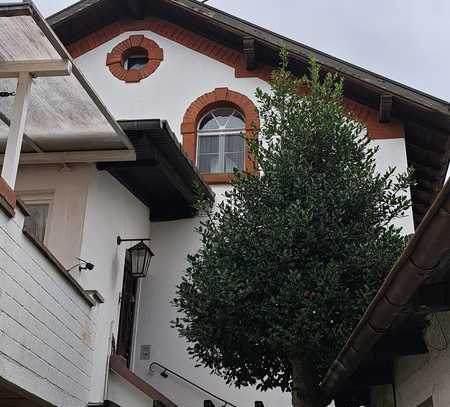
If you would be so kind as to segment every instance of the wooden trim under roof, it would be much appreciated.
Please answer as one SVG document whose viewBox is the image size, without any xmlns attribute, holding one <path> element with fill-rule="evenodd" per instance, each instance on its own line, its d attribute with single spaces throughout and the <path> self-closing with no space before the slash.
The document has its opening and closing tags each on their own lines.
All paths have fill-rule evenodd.
<svg viewBox="0 0 450 407">
<path fill-rule="evenodd" d="M 229 64 L 230 58 L 235 58 L 233 64 L 236 68 L 236 76 L 241 77 L 253 76 L 267 79 L 271 69 L 279 64 L 279 52 L 282 46 L 288 50 L 290 58 L 290 70 L 296 74 L 302 74 L 307 71 L 309 58 L 314 57 L 322 66 L 324 72 L 335 72 L 345 78 L 345 96 L 353 101 L 370 108 L 378 112 L 381 123 L 376 118 L 376 124 L 382 126 L 389 120 L 391 124 L 396 120 L 402 121 L 404 128 L 408 162 L 416 171 L 417 185 L 412 188 L 414 223 L 419 225 L 434 198 L 443 185 L 450 155 L 450 126 L 449 103 L 356 66 L 211 7 L 193 0 L 135 0 L 132 8 L 127 0 L 82 0 L 47 19 L 59 37 L 69 49 L 79 40 L 102 30 L 105 35 L 107 27 L 114 23 L 127 19 L 137 25 L 141 24 L 147 19 L 164 20 L 180 28 L 194 33 L 198 38 L 197 47 L 201 42 L 201 38 L 213 40 L 217 44 L 229 50 L 229 55 L 217 53 L 216 58 L 225 58 L 223 62 Z"/>
<path fill-rule="evenodd" d="M 151 221 L 161 221 L 174 220 L 193 217 L 196 213 L 194 204 L 199 191 L 205 198 L 213 200 L 214 195 L 211 189 L 204 181 L 195 166 L 183 150 L 176 137 L 171 130 L 167 122 L 155 119 L 139 120 L 121 121 L 120 124 L 134 145 L 137 155 L 137 160 L 132 162 L 97 163 L 97 169 L 107 171 L 121 183 L 142 202 L 150 208 Z"/>
<path fill-rule="evenodd" d="M 214 37 L 219 42 L 223 41 L 233 48 L 243 51 L 244 39 L 253 38 L 257 52 L 257 59 L 259 63 L 270 56 L 267 50 L 275 51 L 276 56 L 282 47 L 286 47 L 292 59 L 307 63 L 312 56 L 325 68 L 339 73 L 350 80 L 356 82 L 361 86 L 369 89 L 378 90 L 379 94 L 391 94 L 416 105 L 448 115 L 449 111 L 449 103 L 386 78 L 285 37 L 221 11 L 212 7 L 193 0 L 155 0 L 151 2 L 140 0 L 143 12 L 141 18 L 147 15 L 162 16 L 181 26 L 193 28 L 193 31 L 211 37 L 214 27 L 216 32 L 223 35 Z M 49 17 L 48 21 L 64 43 L 68 45 L 94 32 L 120 18 L 128 17 L 136 18 L 125 0 L 83 0 Z M 86 21 L 92 18 L 92 24 L 77 25 L 78 30 L 73 30 L 72 21 Z M 181 21 L 181 17 L 192 17 L 192 18 Z M 100 12 L 103 18 L 98 18 Z M 269 65 L 274 65 L 272 60 Z"/>
</svg>

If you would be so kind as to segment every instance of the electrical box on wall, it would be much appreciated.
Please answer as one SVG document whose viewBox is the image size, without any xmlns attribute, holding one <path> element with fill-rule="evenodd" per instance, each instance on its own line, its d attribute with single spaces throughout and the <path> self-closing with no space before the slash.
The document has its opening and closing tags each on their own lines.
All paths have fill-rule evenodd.
<svg viewBox="0 0 450 407">
<path fill-rule="evenodd" d="M 150 360 L 151 356 L 151 345 L 141 345 L 140 352 L 140 360 Z"/>
</svg>

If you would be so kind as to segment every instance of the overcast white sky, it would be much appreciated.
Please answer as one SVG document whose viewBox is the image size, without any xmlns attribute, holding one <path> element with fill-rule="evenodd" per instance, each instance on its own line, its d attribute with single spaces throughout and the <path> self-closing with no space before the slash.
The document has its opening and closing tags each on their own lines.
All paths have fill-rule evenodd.
<svg viewBox="0 0 450 407">
<path fill-rule="evenodd" d="M 446 100 L 450 100 L 450 0 L 290 0 L 209 0 L 210 5 L 218 8 L 342 59 Z M 73 3 L 73 0 L 35 0 L 36 4 L 45 15 L 49 15 Z"/>
</svg>

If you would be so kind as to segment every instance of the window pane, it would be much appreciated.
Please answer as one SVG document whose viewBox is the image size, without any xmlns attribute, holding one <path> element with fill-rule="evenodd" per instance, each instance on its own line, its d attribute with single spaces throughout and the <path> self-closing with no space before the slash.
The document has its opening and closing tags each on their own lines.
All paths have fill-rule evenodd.
<svg viewBox="0 0 450 407">
<path fill-rule="evenodd" d="M 228 135 L 227 137 L 226 135 L 225 146 L 225 152 L 239 152 L 244 151 L 244 140 L 243 136 L 239 135 Z"/>
<path fill-rule="evenodd" d="M 198 160 L 198 164 L 199 170 L 202 173 L 218 173 L 222 172 L 219 168 L 219 155 L 217 154 L 204 154 L 206 155 L 199 154 Z"/>
<path fill-rule="evenodd" d="M 220 129 L 216 120 L 212 115 L 211 113 L 204 118 L 203 119 L 200 124 L 199 127 L 200 130 L 215 130 Z"/>
<path fill-rule="evenodd" d="M 234 168 L 241 170 L 245 169 L 244 168 L 244 152 L 240 152 L 238 153 L 225 153 L 225 172 L 233 172 Z"/>
<path fill-rule="evenodd" d="M 149 59 L 147 56 L 132 56 L 127 59 L 125 66 L 126 64 L 126 69 L 131 70 L 137 70 L 141 69 L 148 63 Z"/>
<path fill-rule="evenodd" d="M 213 113 L 219 123 L 221 127 L 224 127 L 226 124 L 228 120 L 233 113 L 234 109 L 224 108 L 222 109 L 217 109 L 213 111 Z"/>
<path fill-rule="evenodd" d="M 199 152 L 200 154 L 209 153 L 218 153 L 219 151 L 219 136 L 200 136 L 199 139 Z"/>
<path fill-rule="evenodd" d="M 25 204 L 30 214 L 30 216 L 25 217 L 24 229 L 34 236 L 39 242 L 44 242 L 49 206 L 48 204 Z"/>
<path fill-rule="evenodd" d="M 242 116 L 236 111 L 235 111 L 233 115 L 229 119 L 226 126 L 227 129 L 244 129 L 245 127 L 245 122 Z"/>
</svg>

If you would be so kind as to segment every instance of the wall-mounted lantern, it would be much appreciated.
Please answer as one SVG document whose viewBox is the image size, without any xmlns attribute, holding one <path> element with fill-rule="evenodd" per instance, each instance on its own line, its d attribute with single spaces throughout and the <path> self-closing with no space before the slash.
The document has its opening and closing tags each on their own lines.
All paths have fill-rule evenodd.
<svg viewBox="0 0 450 407">
<path fill-rule="evenodd" d="M 117 238 L 117 244 L 119 245 L 123 242 L 139 242 L 134 246 L 128 249 L 127 250 L 129 254 L 131 261 L 131 276 L 135 278 L 144 278 L 147 276 L 150 266 L 151 260 L 154 254 L 148 246 L 143 242 L 152 240 L 150 239 L 122 239 L 119 235 Z"/>
</svg>

